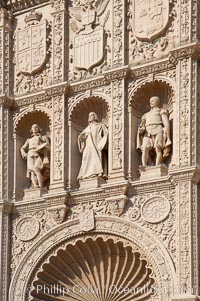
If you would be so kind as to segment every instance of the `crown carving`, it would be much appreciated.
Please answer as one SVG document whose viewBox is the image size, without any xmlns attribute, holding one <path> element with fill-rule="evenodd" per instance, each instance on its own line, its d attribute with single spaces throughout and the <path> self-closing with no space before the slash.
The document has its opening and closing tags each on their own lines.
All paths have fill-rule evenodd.
<svg viewBox="0 0 200 301">
<path fill-rule="evenodd" d="M 33 10 L 32 10 L 29 15 L 28 14 L 25 18 L 25 22 L 28 23 L 32 21 L 38 21 L 38 22 L 40 21 L 42 17 L 42 13 L 41 12 L 37 12 Z"/>
</svg>

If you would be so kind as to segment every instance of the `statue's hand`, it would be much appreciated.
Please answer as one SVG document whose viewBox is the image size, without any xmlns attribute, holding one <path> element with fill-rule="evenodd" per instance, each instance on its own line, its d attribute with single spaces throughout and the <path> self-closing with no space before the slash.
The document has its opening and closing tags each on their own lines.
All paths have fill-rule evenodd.
<svg viewBox="0 0 200 301">
<path fill-rule="evenodd" d="M 26 161 L 27 157 L 27 153 L 25 153 L 22 155 L 23 159 L 25 159 Z"/>
<path fill-rule="evenodd" d="M 143 127 L 139 127 L 138 132 L 139 130 L 139 134 L 144 134 L 145 130 Z"/>
</svg>

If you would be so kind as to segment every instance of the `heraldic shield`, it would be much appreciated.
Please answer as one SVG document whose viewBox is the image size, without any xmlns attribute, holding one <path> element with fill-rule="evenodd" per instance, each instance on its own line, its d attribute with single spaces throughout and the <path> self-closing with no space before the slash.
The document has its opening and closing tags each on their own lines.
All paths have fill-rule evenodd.
<svg viewBox="0 0 200 301">
<path fill-rule="evenodd" d="M 134 16 L 133 21 L 133 27 L 136 38 L 146 41 L 151 41 L 151 42 L 161 34 L 166 28 L 168 24 L 169 20 L 169 0 L 134 0 L 133 15 Z"/>
<path fill-rule="evenodd" d="M 87 32 L 86 30 L 80 35 L 75 36 L 74 43 L 74 51 L 75 51 L 74 55 L 75 67 L 78 69 L 83 69 L 89 71 L 95 66 L 100 64 L 102 61 L 104 57 L 104 32 L 103 27 L 97 28 L 91 32 Z"/>
<path fill-rule="evenodd" d="M 38 71 L 42 67 L 45 62 L 47 49 L 46 48 L 46 37 L 47 39 L 46 26 L 47 28 L 46 19 L 44 21 L 36 25 L 31 25 L 24 29 L 17 32 L 17 66 L 18 72 L 24 73 L 31 74 Z"/>
</svg>

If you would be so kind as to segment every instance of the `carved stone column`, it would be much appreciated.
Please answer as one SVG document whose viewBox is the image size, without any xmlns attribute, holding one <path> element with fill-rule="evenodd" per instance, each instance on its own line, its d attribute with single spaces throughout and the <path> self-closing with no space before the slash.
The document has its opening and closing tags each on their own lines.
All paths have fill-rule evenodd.
<svg viewBox="0 0 200 301">
<path fill-rule="evenodd" d="M 53 97 L 52 116 L 52 130 L 51 153 L 51 178 L 50 189 L 55 189 L 64 190 L 66 183 L 66 170 L 65 166 L 66 146 L 65 147 L 66 141 L 66 126 L 65 119 L 66 121 L 65 106 L 65 95 L 58 95 Z"/>
<path fill-rule="evenodd" d="M 52 51 L 53 57 L 53 83 L 57 83 L 65 81 L 67 76 L 67 71 L 65 59 L 65 55 L 67 55 L 68 43 L 66 31 L 67 25 L 67 20 L 66 15 L 67 13 L 65 8 L 66 6 L 65 0 L 52 0 L 51 3 L 56 12 L 52 13 L 53 19 L 53 47 Z"/>
<path fill-rule="evenodd" d="M 2 203 L 0 203 L 0 253 L 0 300 L 3 301 L 8 301 L 8 296 L 10 277 L 9 278 L 10 272 L 10 242 L 11 240 L 10 235 L 11 231 L 10 226 L 10 219 L 9 214 L 11 207 Z"/>
<path fill-rule="evenodd" d="M 125 168 L 124 163 L 124 134 L 125 120 L 124 113 L 125 115 L 124 105 L 125 101 L 124 100 L 124 96 L 125 92 L 124 89 L 125 83 L 125 79 L 120 79 L 112 82 L 112 110 L 111 123 L 109 126 L 110 130 L 109 137 L 109 146 L 110 144 L 109 153 L 109 180 L 118 179 L 124 179 L 124 172 Z"/>
</svg>

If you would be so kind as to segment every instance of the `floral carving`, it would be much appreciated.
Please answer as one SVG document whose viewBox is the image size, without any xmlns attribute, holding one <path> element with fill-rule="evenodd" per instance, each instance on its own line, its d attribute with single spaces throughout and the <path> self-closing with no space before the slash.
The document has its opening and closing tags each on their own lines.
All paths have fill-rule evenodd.
<svg viewBox="0 0 200 301">
<path fill-rule="evenodd" d="M 113 82 L 113 151 L 112 166 L 114 170 L 119 169 L 122 167 L 122 140 L 123 142 L 122 135 L 123 126 L 122 99 L 122 82 L 120 80 Z"/>
<path fill-rule="evenodd" d="M 145 202 L 142 206 L 141 210 L 143 219 L 150 223 L 158 223 L 165 219 L 169 214 L 171 207 L 170 203 L 168 200 L 161 196 L 155 196 L 151 198 L 145 201 Z"/>
<path fill-rule="evenodd" d="M 53 128 L 54 144 L 54 148 L 53 155 L 54 153 L 53 160 L 53 180 L 58 180 L 62 179 L 62 161 L 63 155 L 62 151 L 63 139 L 62 126 L 63 106 L 63 102 L 62 100 L 63 96 L 59 95 L 55 97 L 54 96 L 53 105 Z"/>
<path fill-rule="evenodd" d="M 18 222 L 16 226 L 16 234 L 18 238 L 22 241 L 27 241 L 31 240 L 36 237 L 39 231 L 39 222 L 34 217 L 30 216 L 27 216 L 18 221 Z"/>
</svg>

